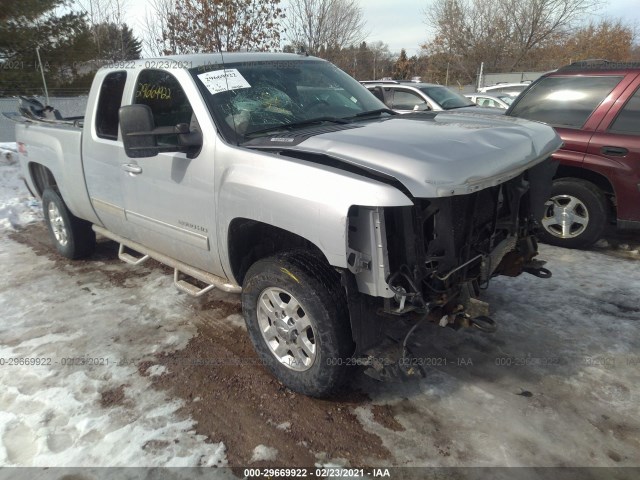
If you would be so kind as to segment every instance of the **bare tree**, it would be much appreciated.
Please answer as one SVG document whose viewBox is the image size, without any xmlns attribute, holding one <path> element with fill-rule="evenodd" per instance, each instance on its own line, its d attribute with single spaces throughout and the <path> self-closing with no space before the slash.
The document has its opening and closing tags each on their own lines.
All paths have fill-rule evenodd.
<svg viewBox="0 0 640 480">
<path fill-rule="evenodd" d="M 567 37 L 573 28 L 586 16 L 594 11 L 602 4 L 602 0 L 432 0 L 426 12 L 427 23 L 435 29 L 435 38 L 425 46 L 429 54 L 439 56 L 442 60 L 446 59 L 447 69 L 452 68 L 467 81 L 474 78 L 476 70 L 481 62 L 494 71 L 502 70 L 509 71 L 531 65 L 531 61 L 537 57 L 533 53 L 552 44 L 557 44 Z"/>
<path fill-rule="evenodd" d="M 309 54 L 317 54 L 322 49 L 327 50 L 331 49 L 336 50 L 361 43 L 366 37 L 364 31 L 365 23 L 357 0 L 291 0 L 289 8 L 287 9 L 285 22 L 288 40 L 296 47 L 303 47 Z"/>
<path fill-rule="evenodd" d="M 117 41 L 121 46 L 121 50 L 125 51 L 125 37 L 123 33 L 127 8 L 127 0 L 75 0 L 75 5 L 83 12 L 87 15 L 91 28 L 94 42 L 98 51 L 98 56 L 102 56 L 103 48 L 103 38 L 113 33 L 113 29 L 109 26 L 116 26 L 119 30 L 119 38 L 115 39 L 111 38 L 109 42 L 112 46 Z"/>
<path fill-rule="evenodd" d="M 163 55 L 167 52 L 174 52 L 178 49 L 175 45 L 171 45 L 172 38 L 164 35 L 169 29 L 168 22 L 176 13 L 176 4 L 175 0 L 147 0 L 145 15 L 142 28 L 142 38 L 144 55 L 148 57 L 155 57 Z"/>
<path fill-rule="evenodd" d="M 267 50 L 279 48 L 280 42 L 280 21 L 284 16 L 282 10 L 279 6 L 281 0 L 176 0 L 174 13 L 168 17 L 163 39 L 169 46 L 164 53 L 189 53 L 219 51 L 258 50 Z"/>
<path fill-rule="evenodd" d="M 615 20 L 605 18 L 597 22 L 591 21 L 587 24 L 573 31 L 563 44 L 548 52 L 549 56 L 555 55 L 555 61 L 557 65 L 569 63 L 573 60 L 578 60 L 592 58 L 601 58 L 613 61 L 631 61 L 633 57 L 634 33 L 633 27 L 623 23 L 621 19 Z"/>
<path fill-rule="evenodd" d="M 549 40 L 554 36 L 568 33 L 569 29 L 601 5 L 601 0 L 500 0 L 501 12 L 512 27 L 511 36 L 513 43 L 510 68 L 513 69 L 531 50 Z"/>
<path fill-rule="evenodd" d="M 379 78 L 380 76 L 384 76 L 385 71 L 389 74 L 393 57 L 387 44 L 381 41 L 377 41 L 367 45 L 371 53 L 372 60 L 371 65 L 371 72 L 372 76 L 370 78 L 374 80 Z M 369 75 L 364 75 L 365 79 Z"/>
</svg>

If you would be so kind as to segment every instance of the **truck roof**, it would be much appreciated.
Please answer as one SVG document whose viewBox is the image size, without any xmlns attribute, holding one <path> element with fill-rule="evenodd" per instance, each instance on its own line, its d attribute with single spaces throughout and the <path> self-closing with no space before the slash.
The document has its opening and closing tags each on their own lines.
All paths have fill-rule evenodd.
<svg viewBox="0 0 640 480">
<path fill-rule="evenodd" d="M 121 68 L 125 63 L 127 68 L 163 68 L 169 66 L 172 68 L 181 68 L 188 69 L 205 65 L 226 64 L 242 62 L 287 61 L 298 61 L 307 59 L 325 61 L 319 58 L 308 56 L 305 54 L 283 53 L 249 52 L 224 52 L 220 53 L 205 53 L 181 55 L 174 55 L 123 61 L 117 61 L 106 64 L 102 68 L 106 69 Z"/>
<path fill-rule="evenodd" d="M 640 71 L 640 62 L 624 62 L 612 61 L 601 59 L 589 59 L 574 62 L 568 65 L 561 67 L 554 72 L 550 72 L 560 74 L 576 72 L 604 71 L 611 72 L 626 72 L 631 71 L 636 72 Z"/>
</svg>

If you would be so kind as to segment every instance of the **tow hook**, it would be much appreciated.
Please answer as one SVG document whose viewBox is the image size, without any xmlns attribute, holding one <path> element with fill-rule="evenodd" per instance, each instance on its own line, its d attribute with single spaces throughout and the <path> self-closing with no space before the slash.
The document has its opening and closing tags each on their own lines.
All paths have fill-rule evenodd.
<svg viewBox="0 0 640 480">
<path fill-rule="evenodd" d="M 547 279 L 552 277 L 552 272 L 544 267 L 527 266 L 524 268 L 524 272 L 531 274 L 535 276 L 543 279 Z"/>
<path fill-rule="evenodd" d="M 524 265 L 523 270 L 525 272 L 540 278 L 546 279 L 551 278 L 552 272 L 544 267 L 547 261 L 537 260 L 531 260 L 526 264 Z"/>
<path fill-rule="evenodd" d="M 457 331 L 462 328 L 475 328 L 486 333 L 495 333 L 498 327 L 497 322 L 487 315 L 483 315 L 472 317 L 466 313 L 462 313 L 455 316 L 454 318 L 452 315 L 447 323 L 441 322 L 440 325 L 449 327 Z"/>
<path fill-rule="evenodd" d="M 473 328 L 476 328 L 483 332 L 488 333 L 495 333 L 497 330 L 497 324 L 491 317 L 487 316 L 478 316 L 470 319 L 470 323 Z"/>
</svg>

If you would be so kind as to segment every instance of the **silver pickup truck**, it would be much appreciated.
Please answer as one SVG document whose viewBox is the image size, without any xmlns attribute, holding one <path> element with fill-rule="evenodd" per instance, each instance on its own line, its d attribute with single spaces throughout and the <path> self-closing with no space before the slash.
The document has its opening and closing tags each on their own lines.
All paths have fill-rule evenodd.
<svg viewBox="0 0 640 480">
<path fill-rule="evenodd" d="M 229 53 L 172 57 L 124 62 L 97 71 L 83 119 L 26 117 L 15 128 L 23 173 L 33 194 L 41 198 L 51 237 L 59 253 L 72 259 L 91 255 L 98 234 L 120 243 L 119 258 L 136 266 L 151 257 L 173 268 L 175 286 L 196 297 L 216 288 L 241 294 L 247 328 L 259 357 L 278 379 L 293 390 L 315 396 L 328 395 L 345 382 L 351 365 L 378 344 L 391 317 L 414 327 L 425 318 L 449 326 L 473 326 L 490 331 L 495 323 L 488 317 L 471 314 L 479 293 L 495 275 L 517 276 L 525 271 L 544 278 L 551 274 L 537 259 L 536 233 L 555 168 L 548 158 L 562 144 L 551 127 L 514 118 L 438 112 L 396 115 L 355 80 L 330 63 L 317 58 L 292 54 Z"/>
</svg>

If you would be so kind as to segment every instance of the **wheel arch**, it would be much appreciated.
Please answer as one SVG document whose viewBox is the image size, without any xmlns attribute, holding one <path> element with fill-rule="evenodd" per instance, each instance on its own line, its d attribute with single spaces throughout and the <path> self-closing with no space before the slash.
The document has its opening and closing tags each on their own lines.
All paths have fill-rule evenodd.
<svg viewBox="0 0 640 480">
<path fill-rule="evenodd" d="M 46 188 L 51 187 L 56 190 L 58 190 L 58 185 L 55 177 L 52 171 L 44 165 L 34 162 L 28 164 L 28 169 L 31 180 L 35 190 L 34 194 L 40 198 L 41 198 Z"/>
<path fill-rule="evenodd" d="M 601 174 L 585 168 L 568 166 L 564 165 L 559 165 L 555 177 L 554 175 L 554 180 L 575 178 L 591 182 L 602 190 L 606 194 L 615 195 L 615 190 L 612 184 L 607 177 Z"/>
<path fill-rule="evenodd" d="M 245 276 L 251 265 L 257 261 L 281 252 L 298 248 L 304 249 L 324 260 L 329 265 L 328 260 L 320 248 L 306 238 L 272 225 L 247 218 L 236 218 L 229 224 L 227 239 L 227 247 L 232 275 L 238 284 L 242 285 Z"/>
<path fill-rule="evenodd" d="M 616 219 L 616 204 L 615 200 L 616 196 L 615 188 L 609 179 L 605 176 L 592 170 L 585 168 L 568 166 L 560 164 L 553 180 L 567 180 L 576 179 L 586 181 L 591 183 L 600 189 L 610 201 L 607 202 L 609 219 Z"/>
</svg>

